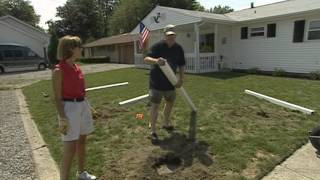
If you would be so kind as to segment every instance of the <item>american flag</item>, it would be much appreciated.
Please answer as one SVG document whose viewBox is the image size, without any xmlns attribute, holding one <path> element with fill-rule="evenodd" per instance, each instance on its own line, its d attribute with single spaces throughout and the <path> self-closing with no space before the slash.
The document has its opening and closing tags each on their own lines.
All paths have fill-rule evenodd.
<svg viewBox="0 0 320 180">
<path fill-rule="evenodd" d="M 140 32 L 139 45 L 140 49 L 143 49 L 144 45 L 144 44 L 146 41 L 149 35 L 150 31 L 141 21 L 140 26 Z"/>
</svg>

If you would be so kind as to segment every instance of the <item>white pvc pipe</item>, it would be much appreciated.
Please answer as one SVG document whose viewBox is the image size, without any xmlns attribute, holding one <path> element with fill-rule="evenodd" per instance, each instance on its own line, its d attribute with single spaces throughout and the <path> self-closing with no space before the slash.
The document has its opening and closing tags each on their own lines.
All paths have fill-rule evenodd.
<svg viewBox="0 0 320 180">
<path fill-rule="evenodd" d="M 176 76 L 173 71 L 168 64 L 169 63 L 165 63 L 165 65 L 163 66 L 159 66 L 162 71 L 168 79 L 173 86 L 175 86 L 177 84 L 178 80 Z M 179 87 L 181 88 L 178 88 L 180 93 L 184 98 L 187 102 L 190 107 L 191 107 L 193 111 L 197 111 L 197 110 L 194 104 L 183 87 Z"/>
<path fill-rule="evenodd" d="M 186 100 L 189 105 L 192 109 L 193 111 L 197 111 L 197 110 L 194 104 L 191 99 L 188 95 L 184 88 L 182 87 L 178 88 L 179 90 L 179 91 Z"/>
<path fill-rule="evenodd" d="M 107 85 L 95 87 L 85 89 L 85 91 L 88 91 L 100 89 L 113 87 L 125 85 L 128 85 L 128 82 L 123 82 L 125 83 L 120 83 Z"/>
<path fill-rule="evenodd" d="M 120 102 L 119 105 L 124 105 L 134 103 L 149 97 L 149 94 L 145 94 L 145 95 L 140 96 L 127 100 Z"/>
<path fill-rule="evenodd" d="M 287 108 L 300 111 L 306 114 L 312 114 L 316 111 L 309 109 L 293 104 L 289 103 L 285 101 L 279 100 L 265 95 L 257 93 L 253 91 L 247 90 L 245 90 L 246 95 L 247 94 L 252 95 L 256 97 L 264 99 L 270 102 Z"/>
</svg>

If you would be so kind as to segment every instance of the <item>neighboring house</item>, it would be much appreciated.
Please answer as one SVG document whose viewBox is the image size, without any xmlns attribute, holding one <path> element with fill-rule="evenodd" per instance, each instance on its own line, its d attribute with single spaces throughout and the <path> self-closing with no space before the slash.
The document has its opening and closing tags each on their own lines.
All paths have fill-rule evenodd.
<svg viewBox="0 0 320 180">
<path fill-rule="evenodd" d="M 152 33 L 149 39 L 149 46 L 163 38 L 162 30 L 165 25 L 172 24 L 177 26 L 177 40 L 183 47 L 185 51 L 186 63 L 186 71 L 193 73 L 211 72 L 216 71 L 222 68 L 239 69 L 244 69 L 257 68 L 264 71 L 273 71 L 276 69 L 281 69 L 288 72 L 301 73 L 307 73 L 320 70 L 320 0 L 288 0 L 280 2 L 238 11 L 222 15 L 158 6 L 151 11 L 142 21 Z M 143 54 L 135 52 L 135 64 L 138 66 L 143 66 Z M 139 25 L 130 33 L 134 36 L 134 41 L 138 41 L 139 33 Z M 135 45 L 135 49 L 139 48 Z"/>
<path fill-rule="evenodd" d="M 85 49 L 85 57 L 106 57 L 110 58 L 110 61 L 115 63 L 132 64 L 134 63 L 134 48 L 132 35 L 128 34 L 120 34 L 122 35 L 118 35 L 99 39 L 95 41 L 88 43 L 83 46 Z"/>
<path fill-rule="evenodd" d="M 29 47 L 32 51 L 33 51 L 39 56 L 43 58 L 47 59 L 47 49 L 49 42 L 50 36 L 44 32 L 20 20 L 9 15 L 8 16 L 4 16 L 0 17 L 0 44 L 18 44 Z"/>
</svg>

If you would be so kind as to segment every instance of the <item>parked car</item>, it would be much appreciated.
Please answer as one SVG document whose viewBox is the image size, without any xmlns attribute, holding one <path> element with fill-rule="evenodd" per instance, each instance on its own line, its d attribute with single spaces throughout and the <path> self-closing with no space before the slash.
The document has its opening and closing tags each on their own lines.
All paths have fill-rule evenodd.
<svg viewBox="0 0 320 180">
<path fill-rule="evenodd" d="M 0 73 L 8 72 L 10 71 L 25 70 L 29 70 L 34 69 L 43 70 L 47 68 L 47 65 L 46 60 L 38 55 L 29 48 L 26 46 L 21 45 L 17 44 L 0 44 Z"/>
</svg>

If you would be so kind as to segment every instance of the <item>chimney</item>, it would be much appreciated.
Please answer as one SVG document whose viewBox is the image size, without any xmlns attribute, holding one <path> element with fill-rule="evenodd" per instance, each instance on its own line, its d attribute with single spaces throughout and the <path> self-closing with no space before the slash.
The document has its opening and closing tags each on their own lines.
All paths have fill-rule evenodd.
<svg viewBox="0 0 320 180">
<path fill-rule="evenodd" d="M 251 2 L 251 8 L 254 8 L 254 2 Z"/>
</svg>

